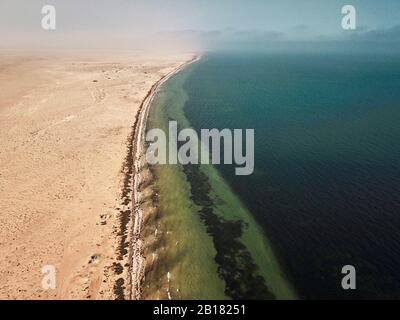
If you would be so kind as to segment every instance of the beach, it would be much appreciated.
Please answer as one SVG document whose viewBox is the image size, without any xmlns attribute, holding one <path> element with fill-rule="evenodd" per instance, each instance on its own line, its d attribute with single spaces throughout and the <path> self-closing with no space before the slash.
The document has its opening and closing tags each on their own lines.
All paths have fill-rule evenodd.
<svg viewBox="0 0 400 320">
<path fill-rule="evenodd" d="M 149 110 L 156 95 L 163 84 L 187 66 L 201 58 L 196 54 L 188 61 L 183 63 L 163 77 L 153 85 L 139 108 L 137 120 L 134 124 L 130 150 L 135 165 L 129 166 L 126 177 L 126 182 L 131 178 L 133 191 L 132 198 L 132 207 L 127 210 L 131 212 L 132 225 L 131 238 L 129 242 L 129 263 L 128 278 L 129 286 L 128 293 L 129 299 L 134 299 L 138 300 L 142 298 L 143 288 L 143 282 L 145 278 L 146 268 L 146 258 L 144 254 L 146 243 L 144 243 L 142 236 L 142 230 L 146 225 L 143 226 L 144 218 L 144 212 L 147 212 L 147 218 L 152 212 L 153 206 L 149 200 L 148 194 L 153 195 L 154 190 L 147 188 L 152 181 L 150 169 L 147 164 L 146 157 L 146 143 L 145 138 L 146 128 Z M 131 173 L 129 168 L 134 168 Z M 126 208 L 122 212 L 127 212 Z"/>
<path fill-rule="evenodd" d="M 0 299 L 130 299 L 132 291 L 130 284 L 131 272 L 136 267 L 129 265 L 134 254 L 126 244 L 134 233 L 132 222 L 126 213 L 130 207 L 129 198 L 134 199 L 130 185 L 133 181 L 128 166 L 136 156 L 134 144 L 136 124 L 140 123 L 141 111 L 146 111 L 144 99 L 149 99 L 156 91 L 154 85 L 192 59 L 192 54 L 153 56 L 136 53 L 78 54 L 51 54 L 2 52 L 0 62 L 0 128 L 1 132 L 0 161 L 1 165 L 0 178 Z M 51 265 L 56 268 L 56 289 L 42 289 L 42 267 Z"/>
</svg>

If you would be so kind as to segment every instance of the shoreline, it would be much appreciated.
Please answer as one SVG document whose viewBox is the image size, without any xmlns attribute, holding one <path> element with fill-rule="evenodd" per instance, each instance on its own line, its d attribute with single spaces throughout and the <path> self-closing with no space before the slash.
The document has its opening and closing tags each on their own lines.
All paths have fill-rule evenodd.
<svg viewBox="0 0 400 320">
<path fill-rule="evenodd" d="M 270 243 L 251 213 L 232 190 L 217 168 L 213 166 L 173 166 L 157 166 L 149 170 L 149 179 L 145 181 L 147 191 L 154 190 L 155 197 L 146 209 L 145 213 L 151 212 L 152 220 L 144 234 L 146 244 L 145 253 L 150 259 L 146 266 L 146 280 L 143 286 L 143 299 L 228 299 L 232 298 L 295 299 L 297 295 L 282 271 Z M 183 128 L 192 126 L 185 111 L 185 103 L 191 99 L 191 82 L 196 71 L 189 68 L 169 81 L 153 103 L 147 124 L 151 128 L 161 128 L 168 131 L 168 120 L 175 119 Z M 236 272 L 249 273 L 246 283 L 239 284 L 235 277 Z M 233 228 L 237 231 L 234 235 L 228 232 Z M 202 68 L 196 68 L 200 74 Z M 142 177 L 147 175 L 146 169 Z"/>
<path fill-rule="evenodd" d="M 129 199 L 131 203 L 131 210 L 129 210 L 129 219 L 126 215 L 120 218 L 122 233 L 129 228 L 128 238 L 121 237 L 120 250 L 125 251 L 128 245 L 128 284 L 127 293 L 123 295 L 123 283 L 117 281 L 116 286 L 114 290 L 117 296 L 122 299 L 126 297 L 131 300 L 137 300 L 141 299 L 142 293 L 142 287 L 145 271 L 145 262 L 146 258 L 143 256 L 144 244 L 141 234 L 143 227 L 143 210 L 141 206 L 141 196 L 140 187 L 142 180 L 141 170 L 144 153 L 143 149 L 145 142 L 145 135 L 148 116 L 151 105 L 156 95 L 163 84 L 175 75 L 191 64 L 198 61 L 201 57 L 201 55 L 196 54 L 192 59 L 184 63 L 163 77 L 153 85 L 139 107 L 129 140 L 128 153 L 125 166 L 131 166 L 125 174 L 125 180 L 123 194 L 123 198 L 125 197 L 125 204 Z M 131 190 L 130 200 L 128 197 L 127 191 Z M 130 182 L 128 186 L 127 182 L 128 178 Z"/>
</svg>

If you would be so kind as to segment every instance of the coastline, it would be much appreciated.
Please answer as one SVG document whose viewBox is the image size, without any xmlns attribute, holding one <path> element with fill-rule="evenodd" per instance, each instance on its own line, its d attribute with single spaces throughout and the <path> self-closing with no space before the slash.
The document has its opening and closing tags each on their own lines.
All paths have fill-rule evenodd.
<svg viewBox="0 0 400 320">
<path fill-rule="evenodd" d="M 146 267 L 146 278 L 143 295 L 144 299 L 214 299 L 218 300 L 247 298 L 268 299 L 296 299 L 297 295 L 286 278 L 271 247 L 270 243 L 251 214 L 223 178 L 218 169 L 213 166 L 152 166 L 150 183 L 156 197 L 153 201 L 153 220 L 149 229 L 144 232 L 149 247 L 145 252 L 149 257 L 153 256 L 153 263 Z M 192 104 L 196 102 L 187 90 L 196 90 L 197 86 L 192 83 L 192 78 L 202 69 L 195 66 L 186 69 L 168 82 L 153 103 L 147 125 L 151 128 L 160 128 L 168 131 L 168 121 L 173 118 L 183 128 L 192 126 L 184 111 L 186 103 Z M 248 274 L 245 285 L 236 282 L 236 274 Z M 233 228 L 236 232 L 230 233 Z"/>
<path fill-rule="evenodd" d="M 196 53 L 190 60 L 183 63 L 154 84 L 142 102 L 137 113 L 135 122 L 132 129 L 128 151 L 127 161 L 131 169 L 128 169 L 125 180 L 129 179 L 131 181 L 130 186 L 132 191 L 130 196 L 131 206 L 129 221 L 126 221 L 126 217 L 121 218 L 121 229 L 130 228 L 129 239 L 125 238 L 126 244 L 120 244 L 120 249 L 123 249 L 129 242 L 128 255 L 128 263 L 129 267 L 128 272 L 128 287 L 125 296 L 131 300 L 137 300 L 141 299 L 142 293 L 142 284 L 144 279 L 145 273 L 146 258 L 143 254 L 145 244 L 141 235 L 142 231 L 145 226 L 143 217 L 144 215 L 142 205 L 142 195 L 140 189 L 144 179 L 142 172 L 145 160 L 145 154 L 143 150 L 145 143 L 146 126 L 149 112 L 153 101 L 159 90 L 165 82 L 191 64 L 196 62 L 202 57 Z M 123 283 L 117 284 L 114 290 L 118 297 L 123 299 Z M 130 189 L 125 182 L 123 196 L 128 197 L 127 191 Z"/>
</svg>

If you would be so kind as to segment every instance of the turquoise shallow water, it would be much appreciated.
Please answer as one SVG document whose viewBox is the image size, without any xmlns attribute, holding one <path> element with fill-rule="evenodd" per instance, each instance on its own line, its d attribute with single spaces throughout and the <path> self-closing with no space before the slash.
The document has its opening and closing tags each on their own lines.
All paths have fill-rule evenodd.
<svg viewBox="0 0 400 320">
<path fill-rule="evenodd" d="M 163 234 L 161 242 L 168 252 L 168 259 L 161 259 L 152 281 L 164 283 L 166 271 L 174 270 L 174 289 L 178 289 L 175 298 L 246 298 L 250 299 L 335 298 L 343 299 L 362 298 L 400 298 L 400 214 L 400 89 L 400 60 L 395 55 L 285 54 L 239 53 L 211 53 L 166 83 L 152 107 L 149 127 L 165 127 L 169 120 L 177 120 L 180 128 L 191 126 L 196 129 L 255 128 L 255 170 L 253 175 L 240 177 L 234 174 L 234 166 L 156 166 L 156 185 L 160 194 L 160 225 L 172 232 Z M 357 269 L 357 291 L 344 291 L 341 287 L 341 268 L 349 263 Z"/>
<path fill-rule="evenodd" d="M 156 240 L 145 254 L 158 256 L 157 262 L 146 275 L 146 297 L 155 298 L 171 298 L 167 295 L 168 291 L 173 299 L 294 299 L 297 295 L 284 275 L 267 239 L 252 215 L 234 193 L 215 167 L 208 165 L 197 166 L 165 165 L 157 165 L 152 168 L 156 179 L 153 186 L 157 195 L 157 212 L 147 231 L 154 234 L 154 226 L 158 226 Z M 193 65 L 168 81 L 157 96 L 152 106 L 147 129 L 158 128 L 168 131 L 168 121 L 177 120 L 180 129 L 190 127 L 190 123 L 183 112 L 189 97 L 184 87 L 193 73 L 197 72 L 197 65 Z"/>
</svg>

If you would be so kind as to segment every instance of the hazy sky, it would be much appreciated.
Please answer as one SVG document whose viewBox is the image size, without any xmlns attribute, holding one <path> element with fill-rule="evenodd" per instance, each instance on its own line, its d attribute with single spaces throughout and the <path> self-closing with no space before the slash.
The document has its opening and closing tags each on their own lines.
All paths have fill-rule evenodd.
<svg viewBox="0 0 400 320">
<path fill-rule="evenodd" d="M 118 47 L 123 49 L 143 45 L 150 46 L 155 45 L 166 46 L 169 42 L 176 46 L 205 47 L 231 41 L 282 41 L 305 40 L 322 41 L 352 37 L 359 39 L 395 41 L 399 40 L 400 28 L 400 0 L 274 0 L 96 0 L 0 0 L 0 47 L 24 46 L 41 47 L 45 46 L 88 47 L 92 46 L 101 48 Z M 341 7 L 347 4 L 352 4 L 357 8 L 358 30 L 350 34 L 341 28 Z M 57 11 L 57 30 L 50 32 L 41 29 L 41 7 L 46 4 L 54 5 Z"/>
</svg>

